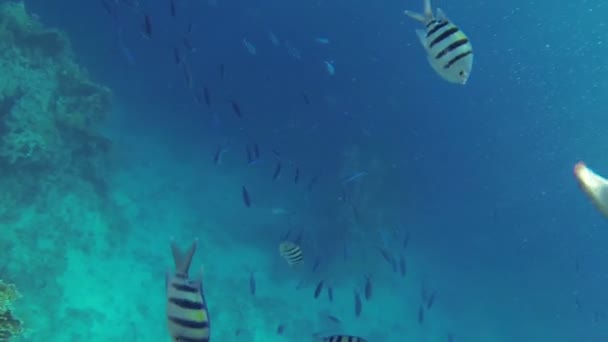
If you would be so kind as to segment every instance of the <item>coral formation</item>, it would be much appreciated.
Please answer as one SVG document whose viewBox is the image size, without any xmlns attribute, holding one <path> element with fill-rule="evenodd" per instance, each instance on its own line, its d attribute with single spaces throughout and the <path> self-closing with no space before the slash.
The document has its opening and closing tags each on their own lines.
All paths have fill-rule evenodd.
<svg viewBox="0 0 608 342">
<path fill-rule="evenodd" d="M 28 15 L 22 2 L 7 2 L 0 5 L 0 72 L 3 76 L 0 80 L 0 157 L 2 162 L 9 165 L 18 164 L 38 164 L 42 166 L 70 165 L 72 154 L 77 153 L 84 147 L 103 145 L 107 143 L 102 137 L 95 135 L 94 131 L 110 110 L 111 102 L 111 93 L 109 89 L 91 82 L 86 72 L 73 62 L 72 50 L 68 39 L 64 33 L 58 30 L 45 28 L 35 17 Z"/>
<path fill-rule="evenodd" d="M 12 302 L 21 296 L 13 284 L 7 284 L 0 280 L 0 341 L 7 341 L 11 338 L 19 334 L 23 331 L 23 325 L 22 321 L 15 317 L 12 312 Z"/>
</svg>

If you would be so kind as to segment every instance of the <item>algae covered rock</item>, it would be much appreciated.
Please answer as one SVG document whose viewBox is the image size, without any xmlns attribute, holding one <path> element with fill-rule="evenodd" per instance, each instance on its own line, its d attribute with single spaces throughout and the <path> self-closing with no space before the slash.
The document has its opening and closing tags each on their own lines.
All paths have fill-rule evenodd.
<svg viewBox="0 0 608 342">
<path fill-rule="evenodd" d="M 84 146 L 108 142 L 97 131 L 99 124 L 102 123 L 111 108 L 111 91 L 107 88 L 91 81 L 86 71 L 74 62 L 71 45 L 65 33 L 58 30 L 45 28 L 36 17 L 28 15 L 23 2 L 5 2 L 0 5 L 0 105 L 0 164 L 15 165 L 33 164 L 45 167 L 51 167 L 61 165 L 70 165 L 74 154 Z M 95 151 L 103 154 L 103 149 Z"/>
<path fill-rule="evenodd" d="M 0 280 L 0 341 L 7 341 L 19 334 L 23 331 L 23 322 L 14 316 L 12 311 L 13 309 L 12 303 L 21 296 L 13 284 L 7 284 Z"/>
</svg>

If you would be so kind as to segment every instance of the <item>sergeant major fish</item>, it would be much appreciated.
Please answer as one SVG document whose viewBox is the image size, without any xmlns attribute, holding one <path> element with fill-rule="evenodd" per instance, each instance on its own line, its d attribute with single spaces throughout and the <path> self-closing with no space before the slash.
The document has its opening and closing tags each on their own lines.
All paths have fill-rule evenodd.
<svg viewBox="0 0 608 342">
<path fill-rule="evenodd" d="M 427 59 L 434 70 L 444 79 L 452 83 L 466 84 L 471 72 L 473 61 L 473 51 L 472 46 L 467 37 L 460 29 L 449 20 L 441 9 L 437 9 L 437 17 L 433 14 L 431 6 L 431 0 L 424 0 L 424 13 L 422 14 L 406 11 L 404 13 L 412 18 L 421 22 L 426 25 L 426 30 L 417 29 L 416 33 L 420 41 L 427 53 Z"/>
<path fill-rule="evenodd" d="M 169 332 L 174 342 L 183 341 L 191 341 L 208 342 L 210 337 L 210 321 L 207 307 L 203 292 L 202 283 L 202 277 L 195 279 L 188 278 L 188 271 L 199 240 L 195 240 L 187 251 L 184 254 L 171 240 L 171 247 L 176 270 L 173 275 L 167 274 L 166 282 L 167 302 L 167 313 Z"/>
</svg>

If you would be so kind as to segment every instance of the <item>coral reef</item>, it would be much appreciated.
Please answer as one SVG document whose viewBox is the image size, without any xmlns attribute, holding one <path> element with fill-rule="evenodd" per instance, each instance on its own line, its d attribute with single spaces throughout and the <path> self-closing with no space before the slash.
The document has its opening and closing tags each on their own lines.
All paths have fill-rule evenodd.
<svg viewBox="0 0 608 342">
<path fill-rule="evenodd" d="M 20 334 L 23 330 L 23 322 L 14 316 L 12 312 L 12 302 L 21 296 L 13 284 L 7 284 L 0 280 L 0 341 L 7 341 L 11 338 Z"/>
<path fill-rule="evenodd" d="M 104 149 L 108 141 L 95 134 L 96 127 L 103 121 L 111 106 L 111 93 L 109 89 L 91 82 L 86 72 L 73 62 L 73 56 L 70 42 L 64 33 L 58 30 L 45 28 L 35 17 L 28 15 L 23 2 L 7 2 L 0 5 L 0 72 L 3 76 L 0 80 L 0 161 L 9 165 L 38 164 L 38 166 L 70 166 L 73 153 L 101 145 Z"/>
</svg>

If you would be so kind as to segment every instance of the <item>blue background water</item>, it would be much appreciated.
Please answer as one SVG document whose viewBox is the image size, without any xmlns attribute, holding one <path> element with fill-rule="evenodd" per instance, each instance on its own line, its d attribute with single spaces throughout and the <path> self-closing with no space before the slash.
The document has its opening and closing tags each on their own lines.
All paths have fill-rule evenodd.
<svg viewBox="0 0 608 342">
<path fill-rule="evenodd" d="M 445 341 L 451 331 L 458 341 L 598 341 L 607 339 L 606 318 L 606 224 L 580 193 L 572 176 L 572 165 L 581 158 L 600 171 L 608 170 L 603 129 L 608 81 L 605 38 L 607 5 L 600 1 L 557 4 L 553 1 L 469 2 L 436 2 L 469 36 L 475 49 L 475 66 L 467 86 L 447 84 L 432 72 L 413 31 L 420 25 L 401 14 L 406 9 L 421 11 L 423 1 L 257 1 L 219 0 L 216 8 L 204 1 L 178 0 L 178 18 L 170 17 L 168 1 L 147 1 L 141 7 L 153 20 L 153 39 L 143 39 L 140 31 L 141 13 L 119 5 L 119 21 L 125 45 L 135 57 L 131 64 L 120 49 L 115 24 L 98 2 L 29 0 L 26 5 L 47 24 L 68 31 L 78 60 L 100 82 L 113 89 L 115 108 L 106 131 L 114 142 L 115 171 L 108 183 L 133 198 L 131 241 L 140 254 L 131 265 L 146 264 L 157 271 L 146 283 L 158 297 L 144 302 L 150 316 L 163 321 L 162 273 L 170 263 L 167 242 L 170 235 L 186 242 L 198 235 L 204 245 L 198 259 L 211 274 L 205 288 L 219 319 L 213 334 L 235 338 L 232 330 L 251 329 L 245 340 L 306 340 L 318 330 L 363 334 L 375 341 Z M 277 242 L 290 225 L 305 232 L 305 246 L 324 260 L 319 274 L 288 272 L 276 254 Z M 398 227 L 413 236 L 406 252 L 411 272 L 404 280 L 393 274 L 376 251 L 382 237 Z M 173 62 L 172 50 L 181 40 L 188 24 L 193 23 L 192 42 L 197 52 L 186 54 L 196 85 L 206 84 L 212 95 L 212 110 L 198 104 L 185 84 L 183 71 Z M 372 273 L 378 297 L 364 305 L 364 316 L 352 318 L 352 288 L 362 288 L 363 275 Z M 358 224 L 340 199 L 340 180 L 359 170 L 369 174 L 352 185 L 361 218 Z M 343 301 L 316 308 L 311 291 L 320 278 L 332 280 Z M 297 185 L 292 183 L 293 167 L 286 167 L 279 183 L 271 180 L 274 163 L 269 149 L 275 149 L 302 169 L 302 181 Z M 422 326 L 415 322 L 422 282 L 436 290 L 439 298 Z M 283 336 L 276 336 L 270 319 L 260 319 L 268 325 L 253 325 L 254 317 L 272 317 L 277 306 L 294 328 Z M 149 328 L 132 316 L 133 334 L 143 340 L 166 341 L 164 327 Z M 326 327 L 310 314 L 323 309 L 334 310 L 344 317 L 343 327 Z M 253 140 L 262 147 L 263 162 L 247 167 L 243 147 Z M 222 301 L 229 273 L 240 290 L 230 307 Z M 252 300 L 245 283 L 251 269 L 255 269 L 261 294 Z M 219 145 L 233 141 L 220 166 L 213 165 L 212 157 Z M 303 277 L 311 282 L 306 290 L 280 295 L 283 288 L 292 287 Z M 248 186 L 254 206 L 244 208 L 239 188 Z M 284 44 L 286 40 L 302 52 L 300 61 L 289 56 Z M 245 117 L 237 119 L 227 100 L 237 99 Z M 244 36 L 257 47 L 257 56 L 249 55 L 241 42 Z M 335 60 L 336 76 L 328 76 L 322 61 Z M 229 318 L 241 309 L 238 305 L 252 305 L 239 321 Z M 319 184 L 309 193 L 306 188 L 307 181 L 319 174 Z M 266 34 L 271 29 L 283 44 L 274 47 Z M 353 258 L 344 261 L 341 254 L 344 242 Z M 301 312 L 314 324 L 301 324 L 296 315 Z M 316 44 L 315 37 L 329 37 L 330 45 Z M 220 81 L 218 65 L 225 64 L 226 76 Z M 267 253 L 263 262 L 253 262 L 254 255 Z M 214 279 L 213 272 L 228 274 L 223 280 Z M 310 97 L 310 106 L 302 100 L 303 92 Z M 152 339 L 148 333 L 162 331 Z M 91 340 L 105 340 L 93 334 Z"/>
</svg>

